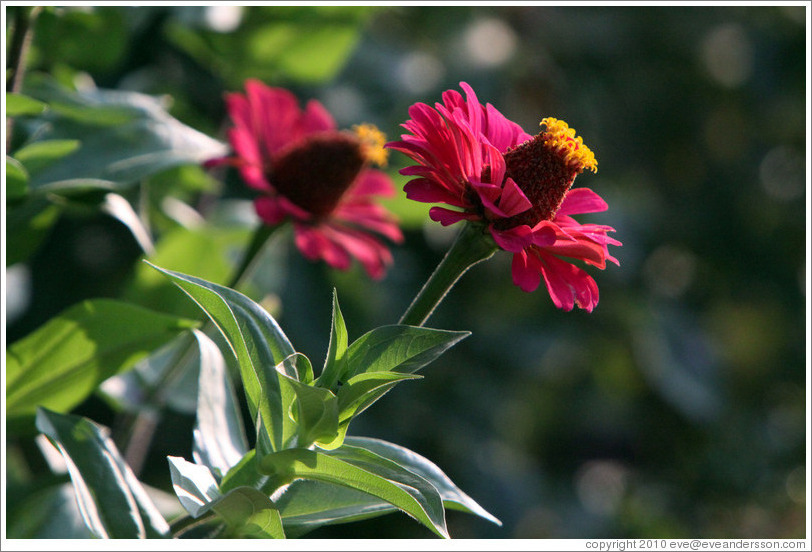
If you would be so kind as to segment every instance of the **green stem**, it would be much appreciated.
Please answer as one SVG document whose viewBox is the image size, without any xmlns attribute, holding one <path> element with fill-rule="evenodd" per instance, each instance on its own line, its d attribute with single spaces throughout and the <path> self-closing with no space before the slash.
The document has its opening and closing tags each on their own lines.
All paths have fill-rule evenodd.
<svg viewBox="0 0 812 552">
<path fill-rule="evenodd" d="M 447 253 L 401 318 L 399 324 L 422 326 L 455 283 L 467 270 L 476 264 L 491 257 L 498 248 L 491 237 L 485 234 L 481 225 L 466 223 Z"/>
<path fill-rule="evenodd" d="M 261 224 L 254 233 L 251 243 L 246 251 L 240 266 L 235 272 L 232 278 L 226 286 L 230 288 L 236 288 L 245 279 L 250 276 L 260 256 L 259 253 L 263 250 L 269 239 L 281 225 L 272 226 Z"/>
<path fill-rule="evenodd" d="M 10 37 L 7 64 L 6 92 L 19 92 L 21 88 L 25 71 L 27 54 L 33 35 L 33 25 L 42 7 L 38 6 L 30 7 L 17 6 Z M 6 145 L 6 151 L 8 152 L 12 142 L 11 138 L 14 122 L 13 118 L 8 117 L 6 123 L 7 128 Z"/>
</svg>

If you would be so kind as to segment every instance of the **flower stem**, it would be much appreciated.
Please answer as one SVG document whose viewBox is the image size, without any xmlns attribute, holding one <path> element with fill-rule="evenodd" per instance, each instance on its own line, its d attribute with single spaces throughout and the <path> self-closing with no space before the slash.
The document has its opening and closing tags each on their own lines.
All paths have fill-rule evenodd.
<svg viewBox="0 0 812 552">
<path fill-rule="evenodd" d="M 484 233 L 481 225 L 466 223 L 447 253 L 401 318 L 399 324 L 422 326 L 455 283 L 467 270 L 476 264 L 491 257 L 498 248 L 492 239 Z"/>
<path fill-rule="evenodd" d="M 245 279 L 249 277 L 256 264 L 261 252 L 269 240 L 269 239 L 281 225 L 268 226 L 264 224 L 260 224 L 253 236 L 250 244 L 244 255 L 242 262 L 227 285 L 230 288 L 236 288 Z"/>
</svg>

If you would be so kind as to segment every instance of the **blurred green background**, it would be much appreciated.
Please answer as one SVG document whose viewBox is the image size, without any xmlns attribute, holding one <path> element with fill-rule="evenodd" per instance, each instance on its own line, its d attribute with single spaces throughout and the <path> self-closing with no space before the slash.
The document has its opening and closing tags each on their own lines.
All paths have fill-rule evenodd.
<svg viewBox="0 0 812 552">
<path fill-rule="evenodd" d="M 591 187 L 608 201 L 610 210 L 581 220 L 611 224 L 623 246 L 612 251 L 621 265 L 590 271 L 600 286 L 601 302 L 593 313 L 557 311 L 543 289 L 526 295 L 510 282 L 510 256 L 501 253 L 467 273 L 427 324 L 432 327 L 473 331 L 473 335 L 424 370 L 425 380 L 401 385 L 354 423 L 350 433 L 392 440 L 431 459 L 471 496 L 505 523 L 501 528 L 458 512 L 448 512 L 449 531 L 455 538 L 804 538 L 806 517 L 805 358 L 807 283 L 805 233 L 806 12 L 804 7 L 228 7 L 50 8 L 38 15 L 28 73 L 47 72 L 67 86 L 89 76 L 98 86 L 171 97 L 170 113 L 188 125 L 222 140 L 227 123 L 222 97 L 250 76 L 323 102 L 343 128 L 366 120 L 395 138 L 412 102 L 438 102 L 441 92 L 467 80 L 479 95 L 532 134 L 546 115 L 566 120 L 597 155 L 599 172 L 580 176 L 575 185 Z M 336 286 L 352 340 L 375 326 L 395 322 L 446 250 L 455 232 L 428 221 L 427 206 L 399 199 L 389 202 L 402 219 L 407 241 L 394 249 L 395 265 L 383 282 L 372 284 L 358 267 L 345 274 L 305 261 L 282 239 L 272 248 L 248 291 L 271 309 L 296 347 L 320 366 L 327 348 L 332 288 Z M 32 257 L 6 268 L 7 343 L 13 343 L 77 300 L 117 296 L 163 310 L 197 315 L 193 305 L 138 262 L 143 253 L 124 224 L 102 213 L 65 208 Z M 231 172 L 209 175 L 189 166 L 165 172 L 127 193 L 132 202 L 150 206 L 151 229 L 162 265 L 225 282 L 252 228 L 251 195 Z M 9 436 L 8 533 L 38 535 L 27 516 L 62 504 L 45 464 L 28 436 Z M 192 457 L 189 403 L 178 399 L 165 410 L 140 476 L 149 485 L 171 492 L 166 454 Z M 313 538 L 429 538 L 429 532 L 401 514 L 316 530 Z M 75 411 L 114 428 L 119 406 L 108 397 L 94 396 Z M 395 153 L 388 168 L 400 188 L 406 180 L 396 172 L 408 159 Z M 180 223 L 200 214 L 209 224 L 202 229 Z M 198 211 L 189 215 L 177 199 Z"/>
</svg>

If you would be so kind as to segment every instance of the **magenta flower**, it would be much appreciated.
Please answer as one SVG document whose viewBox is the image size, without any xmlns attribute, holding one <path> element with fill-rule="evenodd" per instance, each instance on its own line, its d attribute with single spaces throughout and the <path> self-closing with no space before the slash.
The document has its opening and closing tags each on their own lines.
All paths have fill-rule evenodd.
<svg viewBox="0 0 812 552">
<path fill-rule="evenodd" d="M 246 94 L 232 93 L 226 95 L 227 110 L 234 125 L 227 134 L 235 156 L 210 160 L 207 167 L 225 164 L 237 167 L 246 184 L 262 194 L 253 201 L 257 214 L 269 226 L 292 220 L 295 231 L 295 243 L 304 256 L 311 260 L 322 259 L 333 267 L 344 270 L 349 268 L 353 258 L 357 259 L 372 278 L 380 279 L 392 261 L 391 253 L 378 236 L 400 243 L 403 236 L 393 216 L 374 200 L 379 196 L 390 196 L 395 193 L 391 180 L 384 172 L 368 168 L 369 163 L 385 164 L 384 136 L 372 125 L 354 126 L 354 132 L 337 131 L 334 119 L 321 103 L 312 99 L 302 111 L 294 95 L 287 90 L 267 86 L 257 80 L 246 80 Z"/>
<path fill-rule="evenodd" d="M 575 177 L 585 169 L 597 171 L 597 163 L 593 154 L 563 121 L 547 117 L 542 121 L 543 131 L 535 136 L 525 133 L 519 125 L 509 120 L 490 104 L 481 105 L 471 87 L 463 82 L 466 99 L 456 90 L 447 90 L 434 108 L 422 103 L 413 104 L 409 111 L 411 119 L 402 125 L 409 133 L 385 146 L 404 153 L 419 164 L 400 170 L 402 174 L 416 177 L 404 187 L 408 198 L 427 203 L 443 203 L 456 209 L 435 206 L 430 209 L 430 217 L 446 226 L 465 220 L 484 224 L 498 247 L 513 254 L 512 273 L 514 283 L 526 292 L 535 290 L 543 278 L 555 306 L 568 311 L 576 306 L 591 312 L 599 301 L 598 284 L 582 269 L 571 262 L 576 259 L 604 270 L 607 260 L 620 264 L 608 251 L 608 245 L 622 245 L 606 234 L 614 228 L 603 225 L 578 223 L 571 215 L 603 211 L 609 207 L 599 195 L 587 188 L 571 188 Z"/>
</svg>

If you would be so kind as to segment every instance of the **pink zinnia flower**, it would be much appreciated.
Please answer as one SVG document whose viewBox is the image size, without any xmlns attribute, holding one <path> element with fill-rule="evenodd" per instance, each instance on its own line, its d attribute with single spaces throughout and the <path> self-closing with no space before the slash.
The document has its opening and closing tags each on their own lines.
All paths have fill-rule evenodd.
<svg viewBox="0 0 812 552">
<path fill-rule="evenodd" d="M 235 155 L 206 162 L 207 167 L 225 164 L 237 166 L 245 183 L 262 194 L 254 200 L 256 212 L 265 223 L 271 225 L 292 221 L 295 231 L 295 243 L 304 256 L 311 260 L 322 259 L 335 268 L 347 270 L 355 257 L 373 279 L 381 278 L 392 261 L 391 253 L 378 237 L 382 236 L 394 242 L 402 242 L 403 236 L 393 216 L 375 201 L 376 197 L 394 195 L 394 188 L 390 178 L 383 172 L 368 168 L 369 162 L 385 165 L 384 135 L 372 125 L 354 126 L 354 132 L 337 131 L 334 119 L 321 103 L 312 99 L 302 111 L 294 95 L 285 89 L 269 87 L 256 80 L 246 80 L 246 94 L 232 93 L 226 95 L 226 106 L 234 126 L 227 134 Z"/>
<path fill-rule="evenodd" d="M 575 177 L 585 169 L 597 171 L 597 163 L 593 154 L 563 121 L 547 117 L 541 123 L 545 130 L 533 137 L 490 105 L 481 105 L 471 87 L 463 82 L 466 99 L 456 90 L 447 90 L 434 108 L 422 103 L 413 104 L 409 111 L 410 119 L 402 126 L 411 133 L 385 146 L 405 153 L 419 164 L 400 170 L 401 174 L 417 177 L 405 185 L 407 197 L 416 201 L 445 204 L 456 209 L 434 206 L 429 216 L 445 226 L 464 220 L 484 223 L 499 248 L 513 253 L 512 274 L 514 283 L 527 292 L 535 290 L 543 278 L 555 306 L 568 311 L 576 305 L 590 312 L 598 304 L 599 295 L 596 283 L 585 271 L 572 263 L 574 258 L 604 270 L 607 260 L 620 264 L 608 251 L 608 245 L 622 245 L 606 234 L 614 228 L 603 225 L 578 223 L 571 215 L 603 211 L 609 207 L 599 195 L 587 188 L 571 188 Z"/>
</svg>

